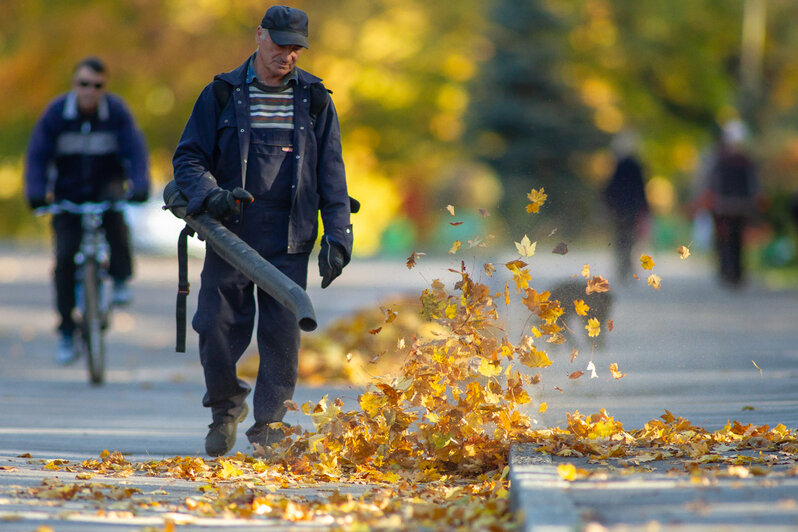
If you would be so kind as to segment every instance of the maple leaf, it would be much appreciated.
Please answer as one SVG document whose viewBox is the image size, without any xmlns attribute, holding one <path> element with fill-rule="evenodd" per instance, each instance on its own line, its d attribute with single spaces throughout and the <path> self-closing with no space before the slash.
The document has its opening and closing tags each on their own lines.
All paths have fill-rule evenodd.
<svg viewBox="0 0 798 532">
<path fill-rule="evenodd" d="M 408 269 L 412 269 L 415 265 L 416 267 L 417 262 L 420 258 L 422 256 L 427 255 L 425 254 L 426 253 L 413 251 L 409 257 L 407 259 L 406 264 Z"/>
<path fill-rule="evenodd" d="M 544 192 L 544 188 L 541 187 L 540 191 L 533 189 L 527 194 L 527 198 L 531 203 L 526 206 L 526 213 L 538 213 L 541 206 L 546 202 L 547 196 Z"/>
<path fill-rule="evenodd" d="M 552 363 L 545 352 L 537 349 L 533 345 L 530 350 L 521 354 L 519 357 L 519 361 L 523 364 L 529 367 L 549 367 Z"/>
<path fill-rule="evenodd" d="M 572 464 L 568 463 L 558 465 L 557 470 L 558 475 L 564 480 L 568 481 L 572 481 L 576 480 L 577 476 L 577 472 L 576 467 Z"/>
<path fill-rule="evenodd" d="M 576 359 L 578 355 L 578 351 L 577 349 L 573 349 L 570 356 L 570 362 L 573 363 L 575 359 Z"/>
<path fill-rule="evenodd" d="M 648 278 L 647 282 L 649 286 L 650 286 L 656 290 L 659 290 L 661 287 L 661 277 L 655 274 L 651 274 Z"/>
<path fill-rule="evenodd" d="M 515 241 L 515 245 L 519 254 L 524 257 L 530 257 L 535 254 L 536 246 L 537 242 L 532 243 L 526 234 L 525 234 L 520 243 Z"/>
<path fill-rule="evenodd" d="M 567 244 L 561 241 L 561 242 L 556 245 L 552 251 L 553 255 L 554 254 L 564 255 L 568 253 L 568 249 Z"/>
<path fill-rule="evenodd" d="M 568 375 L 568 379 L 575 380 L 579 378 L 584 375 L 584 372 L 580 370 L 576 370 Z"/>
<path fill-rule="evenodd" d="M 386 308 L 380 307 L 380 310 L 385 314 L 385 318 L 384 322 L 389 324 L 396 320 L 396 316 L 397 318 L 397 313 L 395 312 L 390 308 Z"/>
<path fill-rule="evenodd" d="M 462 244 L 459 240 L 455 240 L 455 241 L 452 245 L 449 251 L 449 254 L 455 254 L 460 248 Z"/>
<path fill-rule="evenodd" d="M 483 267 L 485 273 L 491 278 L 493 274 L 496 270 L 495 266 L 491 263 L 485 263 Z"/>
<path fill-rule="evenodd" d="M 544 402 L 540 404 L 538 411 L 538 413 L 545 413 L 547 409 L 547 404 L 548 403 Z"/>
<path fill-rule="evenodd" d="M 489 214 L 488 210 L 483 208 L 479 208 L 478 211 L 482 218 L 486 218 L 490 215 Z"/>
<path fill-rule="evenodd" d="M 586 288 L 586 294 L 608 292 L 609 290 L 609 282 L 601 276 L 593 276 L 593 278 L 588 280 Z"/>
<path fill-rule="evenodd" d="M 614 328 L 614 321 L 610 319 L 607 323 L 609 332 L 612 332 Z"/>
<path fill-rule="evenodd" d="M 451 216 L 455 216 L 455 210 L 453 205 L 450 204 L 446 206 L 446 210 L 450 213 Z"/>
<path fill-rule="evenodd" d="M 496 362 L 483 358 L 480 363 L 478 369 L 479 373 L 487 377 L 493 377 L 499 375 L 503 370 L 502 365 Z"/>
<path fill-rule="evenodd" d="M 690 252 L 689 248 L 683 245 L 677 248 L 677 252 L 682 260 L 686 259 L 690 256 Z"/>
<path fill-rule="evenodd" d="M 299 406 L 295 401 L 291 400 L 285 400 L 283 404 L 287 411 L 299 411 Z"/>
<path fill-rule="evenodd" d="M 582 299 L 573 301 L 575 311 L 577 315 L 582 316 L 586 316 L 590 308 Z"/>
<path fill-rule="evenodd" d="M 590 378 L 592 379 L 595 378 L 599 378 L 598 377 L 595 366 L 592 360 L 587 364 L 586 370 L 591 372 Z"/>
<path fill-rule="evenodd" d="M 377 327 L 377 328 L 369 330 L 368 332 L 373 335 L 375 335 L 379 333 L 382 329 L 382 327 Z"/>
<path fill-rule="evenodd" d="M 597 337 L 600 333 L 600 325 L 599 321 L 595 318 L 590 318 L 588 321 L 588 325 L 585 326 L 585 328 L 588 332 L 588 337 Z"/>
<path fill-rule="evenodd" d="M 614 379 L 620 379 L 627 375 L 626 374 L 619 371 L 617 363 L 612 363 L 609 365 L 609 369 Z"/>
<path fill-rule="evenodd" d="M 581 275 L 586 279 L 590 279 L 590 268 L 589 264 L 584 264 L 584 265 L 581 271 Z"/>
<path fill-rule="evenodd" d="M 655 265 L 655 264 L 651 256 L 644 254 L 642 254 L 640 258 L 641 267 L 646 270 L 651 270 Z"/>
</svg>

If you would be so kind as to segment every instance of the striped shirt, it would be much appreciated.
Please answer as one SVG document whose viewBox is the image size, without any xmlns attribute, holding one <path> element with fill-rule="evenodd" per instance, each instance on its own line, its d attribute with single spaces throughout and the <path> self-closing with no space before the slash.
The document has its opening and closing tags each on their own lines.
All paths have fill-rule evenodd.
<svg viewBox="0 0 798 532">
<path fill-rule="evenodd" d="M 255 70 L 253 57 L 249 62 L 246 81 L 249 87 L 250 107 L 250 119 L 252 128 L 264 128 L 288 131 L 293 131 L 294 127 L 293 118 L 294 112 L 293 87 L 297 80 L 296 68 L 284 78 L 283 83 L 280 87 L 272 87 L 264 85 L 257 77 Z"/>
<path fill-rule="evenodd" d="M 270 128 L 290 131 L 294 129 L 294 103 L 293 86 L 289 85 L 287 89 L 278 92 L 264 91 L 257 82 L 249 85 L 250 111 L 251 128 Z"/>
</svg>

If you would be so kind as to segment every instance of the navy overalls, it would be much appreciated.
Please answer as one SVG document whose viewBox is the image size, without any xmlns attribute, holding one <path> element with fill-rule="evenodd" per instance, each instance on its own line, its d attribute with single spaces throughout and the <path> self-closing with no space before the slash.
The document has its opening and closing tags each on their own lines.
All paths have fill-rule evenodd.
<svg viewBox="0 0 798 532">
<path fill-rule="evenodd" d="M 242 405 L 250 389 L 247 383 L 237 378 L 235 365 L 250 343 L 256 312 L 254 292 L 257 296 L 258 321 L 257 338 L 260 360 L 253 404 L 256 423 L 267 423 L 282 420 L 286 410 L 283 403 L 292 397 L 297 378 L 300 331 L 294 314 L 260 289 L 208 247 L 202 273 L 197 312 L 193 320 L 193 327 L 199 334 L 200 357 L 204 370 L 207 389 L 202 405 L 211 407 L 215 419 Z M 245 187 L 255 198 L 253 204 L 244 206 L 240 219 L 226 221 L 225 225 L 302 288 L 306 288 L 309 253 L 287 254 L 289 213 L 291 201 L 293 155 L 291 131 L 253 128 L 250 142 Z"/>
</svg>

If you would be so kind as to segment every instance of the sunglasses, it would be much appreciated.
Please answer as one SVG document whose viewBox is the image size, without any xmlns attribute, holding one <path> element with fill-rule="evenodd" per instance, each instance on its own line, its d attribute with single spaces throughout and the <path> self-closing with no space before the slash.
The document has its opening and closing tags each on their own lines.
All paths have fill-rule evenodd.
<svg viewBox="0 0 798 532">
<path fill-rule="evenodd" d="M 94 83 L 87 81 L 83 80 L 79 80 L 78 82 L 77 80 L 77 85 L 83 88 L 93 87 L 94 89 L 99 90 L 103 88 L 105 83 L 101 82 Z"/>
</svg>

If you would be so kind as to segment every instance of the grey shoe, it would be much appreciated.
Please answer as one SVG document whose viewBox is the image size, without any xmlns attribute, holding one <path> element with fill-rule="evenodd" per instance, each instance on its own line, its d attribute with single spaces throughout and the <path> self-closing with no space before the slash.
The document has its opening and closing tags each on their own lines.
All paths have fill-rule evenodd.
<svg viewBox="0 0 798 532">
<path fill-rule="evenodd" d="M 56 351 L 55 358 L 56 362 L 61 365 L 68 365 L 74 363 L 79 357 L 80 353 L 75 344 L 73 333 L 62 333 L 59 339 Z"/>
<path fill-rule="evenodd" d="M 206 453 L 211 456 L 221 456 L 229 453 L 235 445 L 237 428 L 238 424 L 242 422 L 248 414 L 248 408 L 245 402 L 240 407 L 238 414 L 227 414 L 222 416 L 216 417 L 213 422 L 209 425 L 209 433 L 206 435 L 205 444 Z"/>
<path fill-rule="evenodd" d="M 274 422 L 257 422 L 246 431 L 247 438 L 254 447 L 257 444 L 263 447 L 268 447 L 275 443 L 279 442 L 285 438 L 285 432 L 292 426 L 282 421 L 282 427 L 276 428 L 268 427 Z"/>
</svg>

